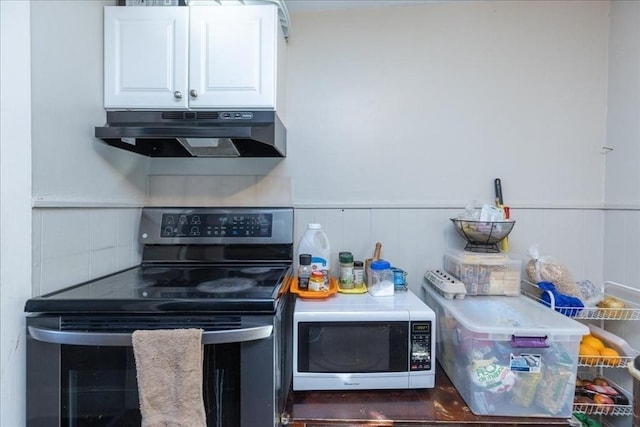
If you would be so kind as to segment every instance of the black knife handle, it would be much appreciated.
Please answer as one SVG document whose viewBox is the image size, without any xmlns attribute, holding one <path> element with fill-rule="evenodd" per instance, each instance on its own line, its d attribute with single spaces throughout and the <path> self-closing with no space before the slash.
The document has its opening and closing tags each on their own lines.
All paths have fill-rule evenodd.
<svg viewBox="0 0 640 427">
<path fill-rule="evenodd" d="M 502 206 L 504 204 L 503 201 L 503 196 L 502 191 L 501 182 L 500 178 L 496 178 L 494 181 L 495 191 L 495 195 L 497 203 Z"/>
</svg>

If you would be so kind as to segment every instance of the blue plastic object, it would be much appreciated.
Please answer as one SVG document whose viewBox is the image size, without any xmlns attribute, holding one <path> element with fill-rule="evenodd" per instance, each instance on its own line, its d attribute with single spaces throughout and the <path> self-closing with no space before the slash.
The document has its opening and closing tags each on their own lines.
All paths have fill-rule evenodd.
<svg viewBox="0 0 640 427">
<path fill-rule="evenodd" d="M 583 303 L 579 298 L 564 294 L 557 291 L 554 284 L 551 282 L 538 282 L 537 286 L 544 291 L 549 291 L 547 292 L 543 292 L 541 297 L 542 303 L 550 307 L 552 306 L 552 296 L 554 301 L 553 305 L 556 311 L 570 317 L 578 315 L 584 307 Z"/>
</svg>

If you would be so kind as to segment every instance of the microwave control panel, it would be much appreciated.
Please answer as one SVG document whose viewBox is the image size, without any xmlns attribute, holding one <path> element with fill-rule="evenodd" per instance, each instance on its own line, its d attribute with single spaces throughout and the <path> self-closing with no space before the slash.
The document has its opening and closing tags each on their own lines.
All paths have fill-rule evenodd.
<svg viewBox="0 0 640 427">
<path fill-rule="evenodd" d="M 432 347 L 431 349 L 432 321 L 412 321 L 410 338 L 411 342 L 410 363 L 410 371 L 420 371 L 431 370 L 432 361 L 431 358 Z"/>
</svg>

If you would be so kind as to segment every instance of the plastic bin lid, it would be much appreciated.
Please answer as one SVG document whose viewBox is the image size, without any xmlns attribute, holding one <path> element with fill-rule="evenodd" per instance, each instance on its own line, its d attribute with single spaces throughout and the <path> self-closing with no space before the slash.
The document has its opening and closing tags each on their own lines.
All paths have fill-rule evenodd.
<svg viewBox="0 0 640 427">
<path fill-rule="evenodd" d="M 454 249 L 448 249 L 445 253 L 446 256 L 457 258 L 462 264 L 471 264 L 498 265 L 504 264 L 513 261 L 519 261 L 517 260 L 511 260 L 507 253 L 492 253 L 472 252 L 464 250 Z"/>
<path fill-rule="evenodd" d="M 515 296 L 467 296 L 463 299 L 446 299 L 442 296 L 429 285 L 425 284 L 423 286 L 427 294 L 427 303 L 433 300 L 445 309 L 467 330 L 481 334 L 502 335 L 509 337 L 513 335 L 537 337 L 546 336 L 550 338 L 569 335 L 582 337 L 590 332 L 588 327 L 541 304 L 523 295 Z"/>
</svg>

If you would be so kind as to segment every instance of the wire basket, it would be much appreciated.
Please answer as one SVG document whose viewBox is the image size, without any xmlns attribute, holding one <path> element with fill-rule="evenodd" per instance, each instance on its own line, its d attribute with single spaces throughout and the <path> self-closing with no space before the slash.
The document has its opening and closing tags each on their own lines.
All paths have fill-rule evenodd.
<svg viewBox="0 0 640 427">
<path fill-rule="evenodd" d="M 457 233 L 467 241 L 466 250 L 474 252 L 479 252 L 498 253 L 500 250 L 497 244 L 509 235 L 515 224 L 515 220 L 501 221 L 476 221 L 451 218 Z"/>
</svg>

